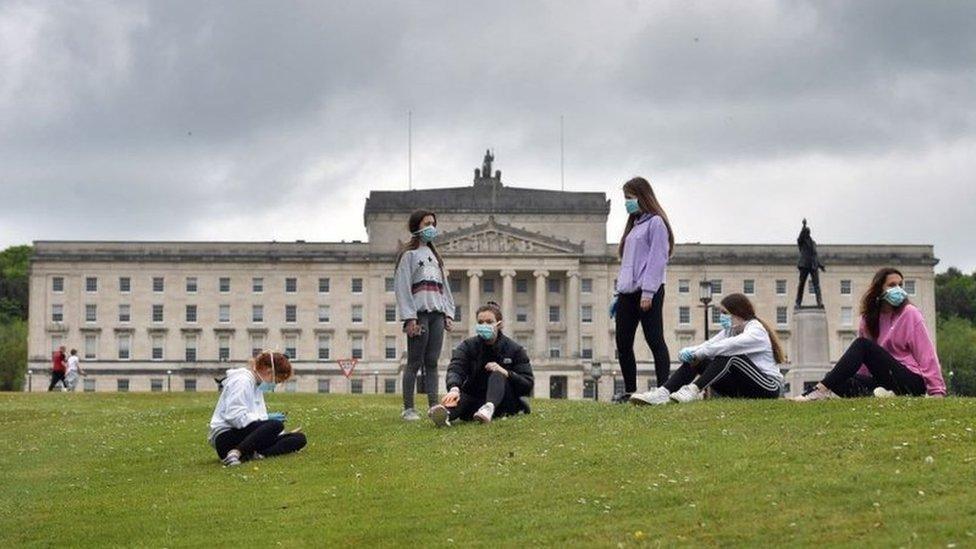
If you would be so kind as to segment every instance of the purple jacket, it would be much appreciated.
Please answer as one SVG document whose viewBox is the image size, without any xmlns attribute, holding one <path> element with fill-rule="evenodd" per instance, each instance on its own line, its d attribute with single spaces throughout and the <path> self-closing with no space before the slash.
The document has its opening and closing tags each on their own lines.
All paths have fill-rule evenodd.
<svg viewBox="0 0 976 549">
<path fill-rule="evenodd" d="M 616 291 L 621 294 L 641 291 L 643 298 L 652 298 L 666 279 L 666 269 L 669 258 L 669 235 L 667 227 L 660 216 L 645 213 L 638 218 L 625 241 L 620 270 L 617 278 Z"/>
</svg>

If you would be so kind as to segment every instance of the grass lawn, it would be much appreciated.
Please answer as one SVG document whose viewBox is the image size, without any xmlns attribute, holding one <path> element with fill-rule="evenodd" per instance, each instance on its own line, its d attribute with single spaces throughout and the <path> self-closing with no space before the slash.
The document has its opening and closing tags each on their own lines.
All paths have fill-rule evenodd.
<svg viewBox="0 0 976 549">
<path fill-rule="evenodd" d="M 585 545 L 604 546 L 675 545 L 841 545 L 962 547 L 976 544 L 976 399 L 865 399 L 819 403 L 717 401 L 652 408 L 561 401 L 536 401 L 534 415 L 438 430 L 425 421 L 408 425 L 400 421 L 398 400 L 392 397 L 286 394 L 268 395 L 269 409 L 289 412 L 289 426 L 303 425 L 311 444 L 300 454 L 222 469 L 205 439 L 215 394 L 0 394 L 0 546 L 31 545 L 168 546 L 238 545 L 327 546 L 343 545 L 468 546 Z"/>
</svg>

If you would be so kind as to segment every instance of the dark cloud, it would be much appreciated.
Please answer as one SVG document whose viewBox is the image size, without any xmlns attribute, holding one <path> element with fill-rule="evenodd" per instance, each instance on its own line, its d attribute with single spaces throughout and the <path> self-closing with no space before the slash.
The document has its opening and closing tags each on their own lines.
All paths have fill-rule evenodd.
<svg viewBox="0 0 976 549">
<path fill-rule="evenodd" d="M 818 219 L 821 242 L 932 242 L 945 262 L 976 269 L 976 258 L 965 238 L 976 209 L 969 152 L 976 143 L 976 6 L 965 2 L 767 2 L 724 4 L 711 2 L 535 3 L 267 2 L 100 2 L 64 4 L 6 1 L 0 6 L 0 189 L 6 207 L 0 217 L 0 245 L 46 238 L 191 239 L 364 239 L 361 208 L 368 190 L 406 187 L 406 112 L 414 111 L 414 182 L 421 187 L 466 185 L 486 146 L 494 146 L 505 181 L 522 186 L 559 188 L 559 116 L 565 115 L 567 188 L 605 190 L 616 199 L 621 182 L 637 172 L 651 177 L 670 210 L 681 241 L 789 241 L 801 216 Z M 623 217 L 614 211 L 609 234 L 617 234 Z"/>
</svg>

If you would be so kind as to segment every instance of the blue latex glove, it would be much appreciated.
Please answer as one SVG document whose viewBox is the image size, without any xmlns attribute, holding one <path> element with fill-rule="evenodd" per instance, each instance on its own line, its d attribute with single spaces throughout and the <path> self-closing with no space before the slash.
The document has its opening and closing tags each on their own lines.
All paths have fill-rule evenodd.
<svg viewBox="0 0 976 549">
<path fill-rule="evenodd" d="M 691 363 L 694 359 L 694 355 L 691 348 L 685 348 L 679 351 L 679 360 L 683 363 Z"/>
<path fill-rule="evenodd" d="M 268 413 L 268 419 L 271 420 L 286 421 L 286 416 L 284 413 L 280 412 L 272 412 Z"/>
<path fill-rule="evenodd" d="M 618 297 L 614 296 L 609 308 L 609 315 L 612 320 L 615 316 L 616 312 L 618 303 Z"/>
</svg>

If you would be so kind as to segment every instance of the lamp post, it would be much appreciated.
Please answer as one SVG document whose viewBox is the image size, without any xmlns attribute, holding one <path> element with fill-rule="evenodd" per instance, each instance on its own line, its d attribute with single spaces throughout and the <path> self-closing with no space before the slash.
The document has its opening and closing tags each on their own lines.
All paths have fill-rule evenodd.
<svg viewBox="0 0 976 549">
<path fill-rule="evenodd" d="M 379 374 L 378 370 L 374 370 L 374 394 L 379 394 L 378 387 L 378 374 Z"/>
<path fill-rule="evenodd" d="M 713 287 L 711 281 L 700 281 L 699 290 L 699 298 L 703 308 L 704 326 L 705 341 L 710 338 L 708 313 L 709 309 L 709 305 L 713 299 Z"/>
<path fill-rule="evenodd" d="M 602 363 L 598 362 L 591 363 L 590 374 L 594 382 L 594 400 L 598 402 L 599 400 L 599 382 L 602 375 Z"/>
<path fill-rule="evenodd" d="M 29 369 L 27 372 L 28 376 L 28 392 L 32 392 L 32 379 L 33 371 Z"/>
<path fill-rule="evenodd" d="M 172 370 L 167 370 L 167 392 L 171 392 L 171 380 Z"/>
</svg>

